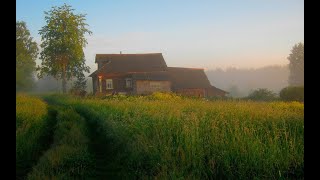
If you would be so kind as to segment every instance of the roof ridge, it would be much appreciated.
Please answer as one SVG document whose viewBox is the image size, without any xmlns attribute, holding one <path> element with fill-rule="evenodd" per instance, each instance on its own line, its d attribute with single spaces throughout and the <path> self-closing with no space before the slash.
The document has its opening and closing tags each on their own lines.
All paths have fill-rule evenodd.
<svg viewBox="0 0 320 180">
<path fill-rule="evenodd" d="M 97 61 L 103 62 L 107 60 L 107 59 L 111 59 L 113 58 L 119 60 L 128 58 L 141 59 L 147 59 L 145 58 L 154 59 L 163 59 L 164 61 L 162 53 L 137 53 L 135 54 L 96 54 L 95 57 L 95 63 L 99 62 Z"/>
<path fill-rule="evenodd" d="M 180 67 L 166 67 L 168 68 L 181 69 L 195 70 L 203 70 L 206 68 L 194 68 Z"/>
<path fill-rule="evenodd" d="M 114 53 L 112 54 L 96 54 L 96 56 L 99 55 L 117 55 L 121 56 L 128 55 L 146 55 L 159 54 L 163 54 L 161 53 L 132 53 L 128 54 L 130 53 L 126 54 L 121 53 L 123 54 L 118 54 Z"/>
</svg>

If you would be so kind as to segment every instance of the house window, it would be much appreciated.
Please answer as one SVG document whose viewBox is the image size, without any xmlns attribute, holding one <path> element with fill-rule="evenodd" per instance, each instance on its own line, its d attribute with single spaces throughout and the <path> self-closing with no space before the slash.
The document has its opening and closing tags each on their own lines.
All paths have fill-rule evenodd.
<svg viewBox="0 0 320 180">
<path fill-rule="evenodd" d="M 132 86 L 132 79 L 130 78 L 126 78 L 126 88 L 131 88 Z"/>
<path fill-rule="evenodd" d="M 159 82 L 150 82 L 150 87 L 155 90 L 160 90 L 161 88 L 161 83 Z"/>
<path fill-rule="evenodd" d="M 112 79 L 106 79 L 106 89 L 113 89 L 113 83 Z"/>
</svg>

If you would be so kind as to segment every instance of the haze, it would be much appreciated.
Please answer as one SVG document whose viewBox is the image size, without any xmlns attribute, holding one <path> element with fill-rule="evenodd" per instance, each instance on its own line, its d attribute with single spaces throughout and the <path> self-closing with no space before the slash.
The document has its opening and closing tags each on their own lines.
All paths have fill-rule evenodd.
<svg viewBox="0 0 320 180">
<path fill-rule="evenodd" d="M 293 45 L 304 40 L 304 1 L 300 0 L 245 0 L 215 1 L 211 0 L 203 1 L 193 1 L 181 0 L 171 1 L 167 0 L 157 1 L 140 0 L 134 1 L 124 0 L 120 1 L 80 0 L 75 1 L 45 0 L 16 0 L 16 20 L 22 20 L 26 22 L 32 36 L 40 43 L 39 29 L 45 25 L 44 16 L 44 11 L 48 11 L 53 6 L 59 6 L 65 3 L 70 4 L 79 13 L 87 14 L 87 22 L 93 34 L 88 37 L 88 44 L 85 50 L 86 62 L 92 72 L 98 68 L 94 62 L 95 54 L 104 53 L 143 53 L 162 52 L 168 66 L 189 67 L 201 67 L 210 70 L 218 68 L 225 69 L 229 67 L 242 68 L 260 68 L 265 66 L 276 65 L 284 66 L 288 64 L 287 58 Z"/>
</svg>

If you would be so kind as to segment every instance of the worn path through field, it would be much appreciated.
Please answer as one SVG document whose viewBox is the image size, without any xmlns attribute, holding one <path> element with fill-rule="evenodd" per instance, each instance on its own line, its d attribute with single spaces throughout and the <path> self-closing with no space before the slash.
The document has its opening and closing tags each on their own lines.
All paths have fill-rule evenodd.
<svg viewBox="0 0 320 180">
<path fill-rule="evenodd" d="M 91 115 L 79 110 L 79 109 L 75 108 L 78 114 L 84 118 L 85 118 L 87 124 L 88 130 L 89 146 L 89 150 L 93 157 L 92 163 L 92 167 L 88 169 L 88 173 L 89 177 L 85 177 L 85 179 L 97 179 L 101 180 L 106 179 L 124 179 L 124 175 L 129 173 L 123 173 L 123 168 L 120 161 L 116 158 L 119 153 L 115 147 L 112 139 L 108 139 L 105 132 L 102 127 L 98 124 L 98 120 Z M 47 101 L 50 106 L 58 106 L 63 108 L 67 104 L 60 104 L 56 102 Z"/>
<path fill-rule="evenodd" d="M 105 133 L 98 125 L 95 121 L 90 121 L 89 122 L 88 117 L 85 117 L 86 120 L 88 125 L 89 131 L 89 140 L 90 138 L 89 146 L 90 150 L 94 157 L 94 165 L 92 173 L 90 178 L 95 179 L 121 179 L 121 168 L 115 165 L 119 163 L 116 163 L 114 158 L 115 156 L 112 145 L 108 139 L 106 138 Z"/>
<path fill-rule="evenodd" d="M 29 174 L 28 173 L 32 171 L 32 167 L 36 164 L 42 155 L 49 149 L 50 149 L 52 142 L 53 144 L 53 139 L 55 128 L 57 122 L 56 118 L 57 114 L 57 110 L 56 109 L 49 106 L 48 109 L 48 116 L 46 120 L 46 124 L 44 132 L 40 138 L 39 141 L 39 146 L 41 146 L 41 152 L 36 155 L 34 159 L 31 159 L 27 162 L 21 162 L 17 163 L 22 167 L 16 167 L 16 179 L 18 180 L 22 180 L 27 178 L 25 177 Z"/>
</svg>

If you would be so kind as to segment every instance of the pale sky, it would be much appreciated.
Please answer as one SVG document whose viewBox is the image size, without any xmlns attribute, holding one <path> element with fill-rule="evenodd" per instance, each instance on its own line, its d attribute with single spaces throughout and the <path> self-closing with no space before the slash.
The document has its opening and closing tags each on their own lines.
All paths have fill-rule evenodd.
<svg viewBox="0 0 320 180">
<path fill-rule="evenodd" d="M 287 58 L 293 45 L 299 42 L 304 42 L 304 0 L 210 0 L 194 1 L 188 0 L 112 0 L 71 0 L 67 1 L 55 0 L 16 0 L 16 20 L 22 20 L 26 22 L 32 36 L 40 43 L 40 38 L 38 31 L 45 25 L 44 16 L 44 11 L 49 11 L 52 6 L 59 6 L 66 3 L 72 6 L 76 13 L 87 14 L 87 23 L 93 34 L 87 37 L 89 43 L 85 49 L 86 62 L 91 68 L 91 72 L 97 69 L 94 59 L 96 54 L 118 53 L 122 50 L 122 53 L 162 53 L 168 66 L 195 67 L 209 69 L 232 67 L 247 68 L 256 68 L 268 65 L 283 65 L 288 64 Z"/>
</svg>

